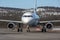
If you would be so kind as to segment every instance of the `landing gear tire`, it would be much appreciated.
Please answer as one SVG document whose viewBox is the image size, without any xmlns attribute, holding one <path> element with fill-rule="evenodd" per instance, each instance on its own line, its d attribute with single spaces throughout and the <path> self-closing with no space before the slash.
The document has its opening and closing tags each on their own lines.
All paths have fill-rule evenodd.
<svg viewBox="0 0 60 40">
<path fill-rule="evenodd" d="M 19 32 L 19 27 L 17 31 Z"/>
<path fill-rule="evenodd" d="M 28 32 L 30 32 L 30 30 L 25 30 Z"/>
<path fill-rule="evenodd" d="M 30 28 L 31 27 L 27 26 L 27 30 L 25 31 L 30 32 Z"/>
<path fill-rule="evenodd" d="M 18 32 L 21 31 L 19 32 L 23 32 L 22 27 L 20 30 L 18 27 Z"/>
<path fill-rule="evenodd" d="M 42 32 L 46 32 L 46 28 L 42 28 Z"/>
</svg>

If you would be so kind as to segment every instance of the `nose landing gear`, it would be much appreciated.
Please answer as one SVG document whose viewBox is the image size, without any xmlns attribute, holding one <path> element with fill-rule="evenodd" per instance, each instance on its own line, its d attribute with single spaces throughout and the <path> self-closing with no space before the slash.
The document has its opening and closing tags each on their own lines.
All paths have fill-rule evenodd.
<svg viewBox="0 0 60 40">
<path fill-rule="evenodd" d="M 30 27 L 27 25 L 26 31 L 29 32 L 30 32 Z"/>
</svg>

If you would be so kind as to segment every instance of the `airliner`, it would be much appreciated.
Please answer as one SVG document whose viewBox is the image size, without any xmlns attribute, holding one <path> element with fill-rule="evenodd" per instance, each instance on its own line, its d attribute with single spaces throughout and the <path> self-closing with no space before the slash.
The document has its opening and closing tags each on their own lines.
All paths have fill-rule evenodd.
<svg viewBox="0 0 60 40">
<path fill-rule="evenodd" d="M 54 20 L 46 21 L 42 21 L 38 20 L 40 19 L 39 15 L 36 14 L 38 13 L 27 12 L 23 14 L 21 18 L 21 21 L 19 21 L 7 20 L 0 19 L 0 21 L 5 22 L 9 22 L 7 25 L 8 28 L 11 29 L 15 28 L 16 25 L 14 24 L 17 23 L 19 24 L 18 31 L 17 29 L 18 33 L 20 30 L 22 33 L 23 29 L 23 26 L 21 25 L 25 25 L 24 24 L 28 26 L 26 26 L 27 30 L 25 31 L 30 32 L 30 26 L 36 26 L 37 28 L 37 25 L 43 25 L 40 27 L 42 27 L 41 31 L 44 32 L 48 31 L 46 30 L 48 29 L 52 30 L 54 26 L 53 23 L 56 22 L 60 22 L 60 20 Z"/>
<path fill-rule="evenodd" d="M 19 24 L 18 31 L 17 29 L 18 33 L 20 30 L 22 33 L 23 29 L 23 24 L 28 25 L 26 26 L 27 30 L 25 31 L 30 32 L 30 26 L 32 26 L 43 25 L 40 27 L 42 27 L 41 31 L 44 32 L 48 31 L 46 30 L 48 29 L 52 30 L 53 29 L 53 25 L 52 22 L 60 22 L 60 20 L 56 20 L 44 21 L 38 21 L 40 20 L 40 16 L 37 14 L 36 10 L 37 8 L 35 4 L 34 12 L 26 12 L 22 15 L 21 20 L 21 21 L 8 20 L 6 20 L 0 19 L 0 21 L 5 22 L 9 22 L 7 25 L 8 28 L 11 29 L 12 29 L 16 26 L 15 23 L 18 23 Z"/>
</svg>

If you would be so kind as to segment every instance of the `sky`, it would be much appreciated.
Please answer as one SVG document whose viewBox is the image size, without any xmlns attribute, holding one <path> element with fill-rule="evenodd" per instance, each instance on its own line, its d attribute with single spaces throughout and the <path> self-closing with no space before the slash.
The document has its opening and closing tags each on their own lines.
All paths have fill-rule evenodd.
<svg viewBox="0 0 60 40">
<path fill-rule="evenodd" d="M 26 9 L 30 8 L 33 8 L 35 3 L 35 0 L 0 0 L 0 7 L 7 7 L 20 8 L 28 8 Z M 60 0 L 37 0 L 37 7 L 42 6 L 51 6 L 56 7 L 60 7 Z"/>
</svg>

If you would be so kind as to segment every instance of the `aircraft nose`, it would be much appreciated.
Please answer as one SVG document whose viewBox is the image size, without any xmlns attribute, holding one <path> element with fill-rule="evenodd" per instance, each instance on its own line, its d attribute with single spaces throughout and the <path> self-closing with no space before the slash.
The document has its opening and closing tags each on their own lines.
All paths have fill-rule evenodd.
<svg viewBox="0 0 60 40">
<path fill-rule="evenodd" d="M 29 18 L 22 18 L 22 22 L 25 24 L 27 24 L 33 19 Z"/>
<path fill-rule="evenodd" d="M 23 22 L 25 24 L 27 24 L 29 21 L 30 20 L 24 19 Z"/>
</svg>

